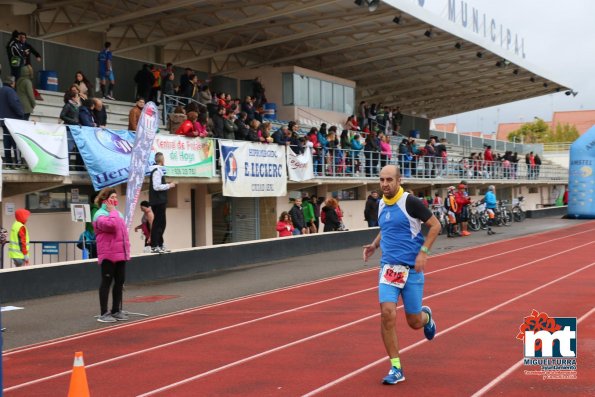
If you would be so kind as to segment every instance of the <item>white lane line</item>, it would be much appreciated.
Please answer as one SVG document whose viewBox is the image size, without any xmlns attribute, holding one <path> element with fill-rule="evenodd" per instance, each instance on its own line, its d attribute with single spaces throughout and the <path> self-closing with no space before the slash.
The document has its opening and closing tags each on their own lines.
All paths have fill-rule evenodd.
<svg viewBox="0 0 595 397">
<path fill-rule="evenodd" d="M 508 369 L 500 375 L 484 386 L 484 387 L 473 394 L 472 397 L 478 397 L 482 396 L 491 389 L 504 379 L 523 365 L 524 360 L 522 359 Z M 591 315 L 595 312 L 595 308 L 592 308 L 591 310 L 582 316 L 577 320 L 577 323 L 580 323 Z"/>
<path fill-rule="evenodd" d="M 144 319 L 102 329 L 83 332 L 69 336 L 62 337 L 40 343 L 7 350 L 2 355 L 7 356 L 19 353 L 38 349 L 82 338 L 88 336 L 92 336 L 121 330 L 127 328 L 146 324 L 150 322 L 204 310 L 228 304 L 256 298 L 290 290 L 350 277 L 373 271 L 378 271 L 375 265 L 372 269 L 366 269 L 340 275 L 280 288 L 222 301 L 193 308 L 185 309 L 153 317 L 149 319 Z M 471 261 L 425 273 L 428 275 L 453 268 L 495 257 L 560 240 L 595 231 L 595 228 L 563 236 L 493 255 L 476 259 Z M 467 251 L 514 240 L 518 240 L 518 238 L 502 240 L 477 246 L 464 248 L 444 253 L 432 255 L 430 259 L 437 257 L 456 254 L 460 252 Z M 548 231 L 526 236 L 527 237 L 534 237 L 538 235 L 549 233 L 553 233 L 567 228 L 563 228 L 552 231 Z"/>
<path fill-rule="evenodd" d="M 214 369 L 196 375 L 146 393 L 137 397 L 144 397 L 156 394 L 204 377 L 212 374 L 246 362 L 287 348 L 337 331 L 360 323 L 369 320 L 378 316 L 378 314 L 374 314 L 338 327 L 330 329 L 284 345 L 244 358 Z M 467 283 L 461 285 L 426 297 L 425 300 L 447 293 L 484 280 L 488 278 L 492 278 L 507 272 L 505 271 Z M 458 325 L 445 330 L 443 334 L 471 320 L 466 320 Z M 593 263 L 580 270 L 590 267 Z M 476 315 L 470 319 L 478 318 Z M 419 342 L 411 346 L 419 345 Z M 400 350 L 403 352 L 408 348 Z M 428 341 L 424 339 L 421 342 Z M 512 300 L 519 299 L 517 297 Z M 491 312 L 487 310 L 485 313 Z M 562 279 L 567 276 L 559 278 Z"/>
<path fill-rule="evenodd" d="M 306 308 L 318 305 L 361 293 L 377 289 L 377 286 L 366 289 L 312 303 L 302 306 L 239 323 L 172 341 L 148 348 L 132 352 L 105 360 L 87 365 L 86 368 L 91 368 L 117 361 L 178 344 L 216 333 L 279 316 Z M 530 265 L 545 260 L 590 244 L 595 243 L 595 240 L 545 257 L 540 258 L 506 270 L 468 282 L 441 292 L 436 293 L 425 298 L 427 299 L 445 294 L 477 283 Z M 64 375 L 68 375 L 72 372 L 68 370 L 59 373 L 36 379 L 4 389 L 7 391 L 13 390 L 56 378 Z M 340 326 L 339 328 L 328 330 L 316 335 L 309 337 L 302 341 L 309 340 L 314 338 L 344 327 Z M 361 320 L 362 322 L 377 315 L 373 315 L 365 318 Z M 361 321 L 358 320 L 350 325 L 356 324 Z M 460 264 L 451 266 L 457 268 Z M 433 272 L 441 271 L 445 269 L 441 269 Z"/>
<path fill-rule="evenodd" d="M 486 315 L 533 293 L 574 275 L 595 265 L 595 261 L 564 276 L 524 293 L 491 308 L 457 324 L 437 333 L 435 338 L 450 332 L 468 323 Z M 334 386 L 377 365 L 387 361 L 387 357 L 383 357 L 344 376 L 322 386 L 303 395 L 302 397 L 308 397 L 313 396 Z M 424 343 L 429 342 L 426 338 L 399 350 L 402 353 L 412 349 Z"/>
</svg>

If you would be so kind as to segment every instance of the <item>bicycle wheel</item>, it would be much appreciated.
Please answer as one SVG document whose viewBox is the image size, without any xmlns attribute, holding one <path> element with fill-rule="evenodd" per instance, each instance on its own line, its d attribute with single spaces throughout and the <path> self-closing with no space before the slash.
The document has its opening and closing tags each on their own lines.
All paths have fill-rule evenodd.
<svg viewBox="0 0 595 397">
<path fill-rule="evenodd" d="M 484 230 L 487 229 L 488 225 L 488 215 L 485 213 L 479 215 L 479 222 L 480 228 Z"/>
<path fill-rule="evenodd" d="M 472 214 L 469 219 L 468 222 L 468 226 L 469 230 L 474 231 L 479 231 L 481 228 L 479 216 L 476 214 Z"/>
<path fill-rule="evenodd" d="M 526 216 L 525 212 L 519 207 L 517 206 L 518 207 L 513 207 L 512 212 L 513 216 L 513 220 L 516 222 L 521 222 L 525 220 Z"/>
<path fill-rule="evenodd" d="M 509 226 L 511 225 L 513 216 L 512 216 L 511 212 L 507 210 L 503 210 L 501 214 L 501 216 L 502 224 L 505 226 Z"/>
</svg>

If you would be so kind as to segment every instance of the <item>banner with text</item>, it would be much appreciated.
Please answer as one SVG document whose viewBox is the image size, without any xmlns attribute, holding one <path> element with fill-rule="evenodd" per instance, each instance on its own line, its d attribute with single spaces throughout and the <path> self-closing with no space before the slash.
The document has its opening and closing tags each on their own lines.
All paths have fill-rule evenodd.
<svg viewBox="0 0 595 397">
<path fill-rule="evenodd" d="M 194 138 L 172 135 L 160 135 L 158 134 L 153 142 L 152 152 L 163 152 L 167 169 L 167 175 L 171 177 L 212 177 L 214 173 L 214 142 L 212 139 L 200 138 Z"/>
<path fill-rule="evenodd" d="M 246 142 L 225 140 L 219 140 L 221 168 L 223 184 L 223 195 L 234 197 L 278 197 L 287 195 L 287 181 L 285 147 L 274 144 L 270 145 Z"/>
<path fill-rule="evenodd" d="M 80 154 L 83 159 L 88 172 L 90 176 L 95 190 L 99 190 L 105 187 L 117 185 L 128 181 L 132 150 L 135 140 L 135 133 L 125 130 L 115 130 L 89 127 L 73 126 L 69 126 L 72 135 Z"/>
<path fill-rule="evenodd" d="M 38 123 L 35 122 L 11 119 L 4 119 L 5 124 L 15 141 L 17 146 L 32 172 L 68 176 L 69 172 L 67 139 L 66 126 L 58 124 Z"/>
<path fill-rule="evenodd" d="M 299 155 L 295 154 L 290 148 L 287 148 L 287 158 L 288 176 L 290 180 L 295 181 L 303 181 L 315 178 L 314 177 L 313 168 L 313 159 L 310 147 L 309 149 L 307 147 L 305 152 Z"/>
</svg>

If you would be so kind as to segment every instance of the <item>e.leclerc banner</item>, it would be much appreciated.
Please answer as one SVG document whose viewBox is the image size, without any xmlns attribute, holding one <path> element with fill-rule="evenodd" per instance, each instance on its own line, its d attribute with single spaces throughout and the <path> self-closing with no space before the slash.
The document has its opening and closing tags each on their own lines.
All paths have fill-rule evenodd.
<svg viewBox="0 0 595 397">
<path fill-rule="evenodd" d="M 19 150 L 24 157 L 31 171 L 37 173 L 44 173 L 65 176 L 69 176 L 67 139 L 66 128 L 64 125 L 43 123 L 36 123 L 28 121 L 9 119 L 4 119 L 5 124 L 15 141 Z"/>
<path fill-rule="evenodd" d="M 287 161 L 288 175 L 290 180 L 295 181 L 302 181 L 309 180 L 314 178 L 312 153 L 310 148 L 306 148 L 305 152 L 299 155 L 295 154 L 291 148 L 287 148 Z"/>
<path fill-rule="evenodd" d="M 225 140 L 219 140 L 221 155 L 220 159 L 223 182 L 223 195 L 234 197 L 272 197 L 285 196 L 287 192 L 287 182 L 285 148 L 286 147 L 274 144 L 263 144 Z"/>
<path fill-rule="evenodd" d="M 164 154 L 165 162 L 167 169 L 167 175 L 171 177 L 212 177 L 214 173 L 214 164 L 213 160 L 214 148 L 214 140 L 206 138 L 194 138 L 172 135 L 157 135 L 154 140 L 152 149 L 153 153 L 160 152 Z"/>
<path fill-rule="evenodd" d="M 89 127 L 73 126 L 69 126 L 72 135 L 80 154 L 83 159 L 88 172 L 90 176 L 95 190 L 99 190 L 105 187 L 118 185 L 127 181 L 129 177 L 129 169 L 131 161 L 131 154 L 135 139 L 135 133 L 125 130 L 115 130 Z"/>
<path fill-rule="evenodd" d="M 146 168 L 155 136 L 159 125 L 159 113 L 157 107 L 154 102 L 147 102 L 144 107 L 138 122 L 135 139 L 132 150 L 130 162 L 129 175 L 127 186 L 126 195 L 125 222 L 128 229 L 130 229 L 135 209 L 138 202 L 140 191 L 144 180 Z"/>
</svg>

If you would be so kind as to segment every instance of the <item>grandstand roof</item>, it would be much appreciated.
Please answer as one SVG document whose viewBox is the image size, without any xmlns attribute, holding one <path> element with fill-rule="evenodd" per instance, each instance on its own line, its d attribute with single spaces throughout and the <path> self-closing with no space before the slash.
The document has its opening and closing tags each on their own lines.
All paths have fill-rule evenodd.
<svg viewBox="0 0 595 397">
<path fill-rule="evenodd" d="M 68 36 L 85 31 L 107 32 L 106 37 L 116 45 L 114 53 L 133 57 L 140 49 L 151 50 L 164 56 L 159 60 L 182 66 L 192 66 L 202 61 L 213 75 L 226 75 L 237 71 L 269 65 L 294 65 L 357 81 L 356 100 L 401 107 L 402 112 L 430 118 L 434 118 L 551 93 L 569 88 L 563 83 L 551 80 L 513 52 L 495 48 L 488 40 L 445 19 L 437 18 L 420 6 L 423 2 L 407 0 L 389 0 L 382 2 L 376 11 L 370 12 L 367 6 L 358 6 L 351 0 L 184 0 L 164 2 L 160 0 L 96 0 L 88 1 L 38 0 L 35 14 L 41 38 L 66 40 Z"/>
</svg>

